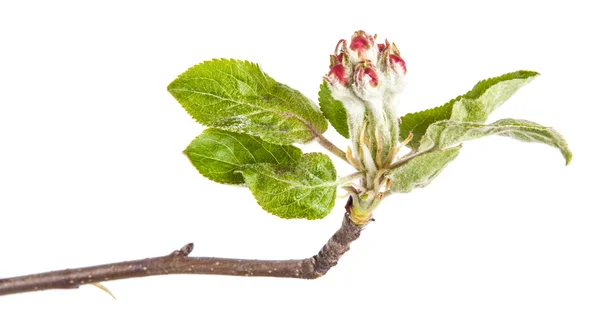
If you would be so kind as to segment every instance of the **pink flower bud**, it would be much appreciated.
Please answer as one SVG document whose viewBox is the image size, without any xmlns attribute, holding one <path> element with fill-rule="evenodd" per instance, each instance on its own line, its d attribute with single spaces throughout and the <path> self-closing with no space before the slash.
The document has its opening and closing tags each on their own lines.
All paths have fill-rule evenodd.
<svg viewBox="0 0 600 321">
<path fill-rule="evenodd" d="M 342 47 L 342 52 L 346 53 L 349 59 L 352 64 L 356 64 L 367 60 L 376 61 L 379 53 L 379 49 L 377 45 L 375 45 L 375 38 L 372 36 L 361 30 L 359 30 L 353 34 L 349 45 L 345 40 L 341 41 Z"/>
<path fill-rule="evenodd" d="M 359 84 L 365 85 L 368 83 L 372 87 L 377 87 L 379 83 L 379 78 L 376 70 L 374 65 L 370 61 L 366 61 L 357 65 L 354 74 L 354 83 Z"/>
<path fill-rule="evenodd" d="M 357 98 L 364 101 L 375 99 L 385 100 L 387 107 L 388 102 L 395 101 L 395 95 L 402 91 L 404 84 L 404 76 L 406 72 L 406 66 L 396 46 L 387 40 L 381 44 L 375 44 L 376 36 L 371 36 L 364 31 L 360 30 L 354 33 L 350 40 L 339 40 L 336 45 L 334 54 L 330 56 L 330 69 L 325 78 L 329 83 L 334 97 L 347 97 Z"/>
<path fill-rule="evenodd" d="M 330 86 L 332 97 L 342 102 L 347 112 L 348 120 L 348 126 L 352 143 L 351 151 L 353 156 L 362 168 L 373 174 L 394 157 L 399 134 L 396 113 L 397 97 L 404 87 L 404 78 L 406 71 L 406 65 L 395 45 L 386 40 L 383 44 L 375 44 L 376 36 L 372 36 L 361 30 L 354 33 L 349 41 L 342 39 L 337 43 L 334 54 L 330 56 L 330 69 L 325 78 Z"/>
<path fill-rule="evenodd" d="M 338 49 L 336 45 L 336 55 L 330 55 L 330 70 L 328 74 L 324 77 L 332 86 L 337 85 L 342 87 L 346 87 L 352 74 L 352 67 L 349 63 L 347 58 L 344 52 L 337 53 Z M 343 40 L 338 41 L 338 47 L 341 42 L 345 42 Z"/>
<path fill-rule="evenodd" d="M 380 59 L 379 63 L 384 66 L 383 67 L 385 71 L 392 71 L 398 73 L 406 74 L 406 68 L 405 61 L 401 58 L 400 53 L 398 49 L 394 43 L 391 44 L 386 40 L 385 44 L 379 44 L 380 54 Z"/>
<path fill-rule="evenodd" d="M 401 69 L 403 74 L 406 74 L 406 65 L 404 60 L 399 56 L 394 54 L 390 54 L 389 57 L 389 63 L 392 68 L 393 69 L 397 71 L 398 71 L 398 67 Z"/>
<path fill-rule="evenodd" d="M 346 86 L 348 82 L 348 78 L 346 75 L 345 69 L 343 65 L 341 64 L 337 64 L 332 67 L 331 68 L 328 74 L 325 78 L 332 86 L 336 82 L 345 87 Z"/>
<path fill-rule="evenodd" d="M 406 66 L 405 62 L 401 57 L 400 53 L 394 42 L 390 45 L 386 39 L 386 48 L 382 52 L 382 58 L 385 59 L 384 64 L 388 69 L 391 69 L 397 73 L 401 72 L 402 74 L 406 74 Z"/>
<path fill-rule="evenodd" d="M 366 59 L 366 52 L 370 47 L 374 45 L 374 38 L 361 30 L 356 32 L 355 32 L 351 39 L 350 50 L 357 51 L 359 55 L 362 59 Z"/>
</svg>

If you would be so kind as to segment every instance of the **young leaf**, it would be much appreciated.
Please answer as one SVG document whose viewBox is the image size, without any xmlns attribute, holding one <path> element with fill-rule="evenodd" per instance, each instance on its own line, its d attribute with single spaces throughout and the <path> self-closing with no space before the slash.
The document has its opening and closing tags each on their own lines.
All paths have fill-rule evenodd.
<svg viewBox="0 0 600 321">
<path fill-rule="evenodd" d="M 451 120 L 467 122 L 485 122 L 490 114 L 498 107 L 511 97 L 518 89 L 532 80 L 539 75 L 536 71 L 517 71 L 498 77 L 488 79 L 480 82 L 470 91 L 454 104 L 452 112 Z"/>
<path fill-rule="evenodd" d="M 409 142 L 407 146 L 413 149 L 418 149 L 421 139 L 430 125 L 438 121 L 450 119 L 452 112 L 452 105 L 461 97 L 458 97 L 441 106 L 434 108 L 404 115 L 400 119 L 400 126 L 399 124 L 401 141 L 403 141 L 408 138 L 412 131 L 413 137 Z"/>
<path fill-rule="evenodd" d="M 490 135 L 498 135 L 511 137 L 526 142 L 540 142 L 557 148 L 560 150 L 568 165 L 572 158 L 572 154 L 568 147 L 566 140 L 555 130 L 549 127 L 545 127 L 530 121 L 514 119 L 503 119 L 488 125 L 450 121 L 442 121 L 432 124 L 428 129 L 422 140 L 420 150 L 426 150 L 435 147 L 441 149 L 458 144 L 462 142 Z"/>
<path fill-rule="evenodd" d="M 410 160 L 403 165 L 390 171 L 385 176 L 391 180 L 391 187 L 392 192 L 406 193 L 410 192 L 415 188 L 420 188 L 428 185 L 442 170 L 448 163 L 456 158 L 460 150 L 461 145 L 452 148 L 440 150 L 435 150 L 418 156 Z"/>
<path fill-rule="evenodd" d="M 441 120 L 453 120 L 467 122 L 485 122 L 488 116 L 492 112 L 509 98 L 521 87 L 529 82 L 539 74 L 533 71 L 516 71 L 478 82 L 470 91 L 463 95 L 459 96 L 445 104 L 435 108 L 414 113 L 410 113 L 401 117 L 400 130 L 401 141 L 406 139 L 412 131 L 413 139 L 409 142 L 408 146 L 413 149 L 418 149 L 421 138 L 425 133 L 430 125 Z"/>
<path fill-rule="evenodd" d="M 312 139 L 315 133 L 323 133 L 327 128 L 327 122 L 316 105 L 296 90 L 277 82 L 262 71 L 257 64 L 245 61 L 220 59 L 209 61 L 193 66 L 175 79 L 168 87 L 169 91 L 195 120 L 206 126 L 260 137 L 266 141 L 279 144 L 303 143 Z"/>
<path fill-rule="evenodd" d="M 244 178 L 258 203 L 264 209 L 273 214 L 286 219 L 293 218 L 320 219 L 328 215 L 334 206 L 337 186 L 336 181 L 336 171 L 330 159 L 327 155 L 319 153 L 309 153 L 303 155 L 296 163 L 279 165 L 271 164 L 262 164 L 248 165 L 241 170 Z"/>
<path fill-rule="evenodd" d="M 220 129 L 208 128 L 200 136 L 196 137 L 184 151 L 192 164 L 202 175 L 218 183 L 231 184 L 244 184 L 244 179 L 239 170 L 246 165 L 259 163 L 282 164 L 294 162 L 301 158 L 302 152 L 299 148 L 289 145 L 278 145 L 267 142 L 257 137 L 244 134 L 228 132 Z"/>
<path fill-rule="evenodd" d="M 320 85 L 319 98 L 319 104 L 322 111 L 324 115 L 339 134 L 346 138 L 349 138 L 348 120 L 346 111 L 342 102 L 332 97 L 331 91 L 329 87 L 325 81 Z"/>
</svg>

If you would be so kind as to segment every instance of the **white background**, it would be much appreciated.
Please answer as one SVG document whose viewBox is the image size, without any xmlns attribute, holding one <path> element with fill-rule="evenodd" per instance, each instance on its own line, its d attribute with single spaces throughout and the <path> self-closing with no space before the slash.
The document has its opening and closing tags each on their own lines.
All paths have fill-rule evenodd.
<svg viewBox="0 0 600 321">
<path fill-rule="evenodd" d="M 298 89 L 314 100 L 336 42 L 360 28 L 396 42 L 408 66 L 408 82 L 399 114 L 433 107 L 469 90 L 478 80 L 522 68 L 542 73 L 494 114 L 491 120 L 507 117 L 529 119 L 557 129 L 567 138 L 575 156 L 568 168 L 555 148 L 494 137 L 466 143 L 460 155 L 428 188 L 388 199 L 375 214 L 376 220 L 330 273 L 316 281 L 212 276 L 171 276 L 108 282 L 118 301 L 89 285 L 78 290 L 41 292 L 0 297 L 0 320 L 124 320 L 128 319 L 263 320 L 600 320 L 600 235 L 597 134 L 599 61 L 597 11 L 586 1 L 411 2 L 337 1 L 331 3 L 232 1 L 193 2 L 59 1 L 1 1 L 0 14 L 0 278 L 167 254 L 188 242 L 195 242 L 194 255 L 271 259 L 308 257 L 316 253 L 341 223 L 344 199 L 340 199 L 333 213 L 322 221 L 282 220 L 260 210 L 248 190 L 215 184 L 198 175 L 181 152 L 202 130 L 165 90 L 169 82 L 192 65 L 218 56 L 257 61 L 273 78 Z M 349 167 L 337 162 L 340 175 L 351 173 Z M 326 135 L 345 147 L 335 130 Z"/>
</svg>

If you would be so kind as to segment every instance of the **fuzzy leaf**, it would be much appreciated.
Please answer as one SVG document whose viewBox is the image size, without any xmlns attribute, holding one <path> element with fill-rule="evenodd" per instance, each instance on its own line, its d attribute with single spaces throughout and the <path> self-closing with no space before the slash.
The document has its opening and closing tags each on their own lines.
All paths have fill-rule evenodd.
<svg viewBox="0 0 600 321">
<path fill-rule="evenodd" d="M 327 129 L 327 122 L 316 105 L 298 91 L 276 81 L 263 72 L 257 64 L 245 61 L 220 59 L 205 62 L 194 66 L 177 77 L 168 87 L 169 91 L 195 120 L 206 126 L 260 137 L 266 141 L 278 144 L 302 143 L 311 140 L 314 136 L 313 132 L 322 133 Z"/>
<path fill-rule="evenodd" d="M 532 80 L 539 75 L 537 72 L 529 71 L 519 71 L 488 79 L 480 82 L 470 91 L 453 105 L 451 120 L 467 122 L 485 122 L 490 114 L 498 107 L 511 97 L 518 89 Z"/>
<path fill-rule="evenodd" d="M 320 85 L 319 98 L 319 104 L 322 111 L 324 115 L 339 134 L 346 138 L 349 138 L 348 120 L 346 111 L 342 102 L 332 97 L 331 91 L 329 87 L 325 81 Z"/>
<path fill-rule="evenodd" d="M 435 150 L 416 157 L 410 160 L 402 166 L 392 170 L 385 176 L 391 180 L 391 189 L 393 192 L 406 193 L 410 192 L 415 188 L 419 188 L 427 186 L 442 170 L 448 163 L 456 158 L 460 150 L 461 146 L 457 146 L 452 148 L 440 150 Z"/>
<path fill-rule="evenodd" d="M 452 106 L 458 98 L 456 98 L 441 106 L 435 108 L 407 114 L 401 117 L 400 126 L 399 124 L 401 141 L 406 140 L 412 131 L 413 137 L 407 146 L 413 149 L 417 149 L 419 147 L 420 141 L 429 126 L 434 123 L 442 120 L 446 120 L 450 118 L 452 114 Z"/>
<path fill-rule="evenodd" d="M 488 125 L 476 123 L 468 123 L 452 121 L 441 121 L 431 125 L 422 140 L 420 149 L 425 150 L 435 147 L 441 149 L 449 147 L 460 143 L 466 141 L 483 137 L 490 135 L 498 135 L 510 137 L 526 142 L 537 142 L 546 144 L 557 148 L 560 150 L 568 165 L 572 158 L 572 154 L 568 147 L 566 140 L 555 130 L 549 127 L 545 127 L 530 121 L 514 119 L 503 119 Z"/>
<path fill-rule="evenodd" d="M 202 175 L 216 182 L 227 184 L 244 184 L 244 179 L 239 170 L 246 165 L 259 163 L 280 164 L 295 162 L 301 157 L 302 152 L 299 148 L 289 145 L 278 145 L 267 142 L 257 137 L 244 134 L 228 132 L 220 129 L 208 128 L 200 136 L 196 137 L 184 151 L 192 164 Z"/>
<path fill-rule="evenodd" d="M 463 95 L 459 96 L 445 104 L 435 108 L 414 113 L 410 113 L 401 117 L 400 130 L 401 141 L 406 139 L 412 131 L 413 139 L 409 142 L 408 146 L 413 149 L 419 148 L 420 141 L 430 125 L 441 120 L 451 120 L 467 122 L 485 122 L 487 118 L 492 112 L 509 98 L 521 87 L 529 82 L 539 74 L 533 71 L 516 71 L 497 77 L 491 78 L 478 82 L 470 91 Z"/>
<path fill-rule="evenodd" d="M 320 219 L 329 214 L 334 206 L 337 186 L 336 181 L 336 171 L 330 159 L 327 155 L 319 153 L 309 153 L 303 155 L 296 163 L 279 165 L 271 164 L 259 164 L 246 166 L 242 171 L 244 178 L 258 203 L 265 210 L 279 217 L 288 219 L 293 218 Z"/>
</svg>

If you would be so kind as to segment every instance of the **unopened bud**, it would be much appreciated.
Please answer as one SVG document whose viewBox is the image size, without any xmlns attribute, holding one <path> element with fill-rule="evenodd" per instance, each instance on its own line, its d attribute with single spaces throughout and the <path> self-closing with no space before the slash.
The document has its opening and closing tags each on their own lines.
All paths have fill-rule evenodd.
<svg viewBox="0 0 600 321">
<path fill-rule="evenodd" d="M 331 67 L 330 71 L 327 76 L 327 80 L 332 84 L 337 83 L 342 86 L 344 87 L 346 86 L 348 82 L 348 78 L 344 69 L 344 65 L 338 64 Z"/>
<path fill-rule="evenodd" d="M 352 148 L 355 158 L 360 160 L 362 167 L 368 171 L 373 171 L 386 165 L 386 159 L 391 159 L 390 155 L 395 149 L 398 142 L 398 127 L 396 114 L 397 96 L 403 89 L 406 66 L 396 45 L 387 41 L 382 44 L 375 44 L 375 37 L 361 30 L 354 33 L 349 42 L 342 39 L 337 43 L 334 54 L 330 56 L 330 72 L 324 77 L 330 86 L 333 97 L 343 103 L 348 115 L 348 125 L 352 142 Z M 360 139 L 362 129 L 364 139 Z"/>
<path fill-rule="evenodd" d="M 355 84 L 360 84 L 358 85 L 365 86 L 369 85 L 372 87 L 377 87 L 379 82 L 379 78 L 376 71 L 375 66 L 368 60 L 356 66 L 354 77 Z"/>
<path fill-rule="evenodd" d="M 348 55 L 351 63 L 356 64 L 368 60 L 373 61 L 377 61 L 379 50 L 377 45 L 375 45 L 375 41 L 374 37 L 361 30 L 359 30 L 353 34 L 350 43 L 349 48 L 344 48 Z M 346 43 L 344 41 L 344 46 Z"/>
</svg>

